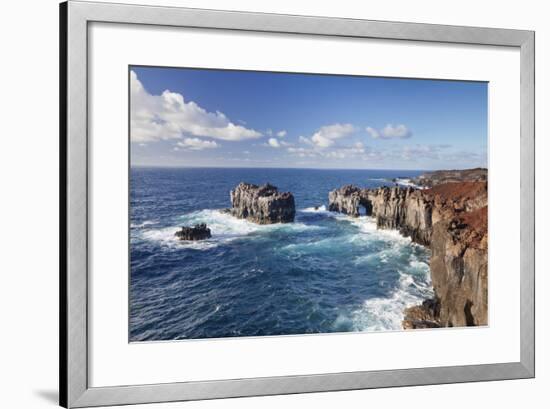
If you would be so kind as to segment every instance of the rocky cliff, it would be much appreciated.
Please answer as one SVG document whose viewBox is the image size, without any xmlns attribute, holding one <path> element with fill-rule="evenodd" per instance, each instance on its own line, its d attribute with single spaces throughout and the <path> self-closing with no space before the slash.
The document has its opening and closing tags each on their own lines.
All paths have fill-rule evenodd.
<svg viewBox="0 0 550 409">
<path fill-rule="evenodd" d="M 391 188 L 381 188 L 372 190 L 368 190 L 364 193 L 372 205 L 372 214 L 376 217 L 377 227 L 383 229 L 395 229 L 400 231 L 404 236 L 411 237 L 413 241 L 425 245 L 429 245 L 431 238 L 432 217 L 434 206 L 434 201 L 432 196 L 423 194 L 422 190 L 417 190 L 410 188 L 405 188 L 393 187 Z"/>
<path fill-rule="evenodd" d="M 343 213 L 355 217 L 363 214 L 375 217 L 378 228 L 399 230 L 404 236 L 410 237 L 416 243 L 428 246 L 431 244 L 432 227 L 440 220 L 448 219 L 462 213 L 472 211 L 487 206 L 487 184 L 483 182 L 463 182 L 436 186 L 430 189 L 421 190 L 410 187 L 382 187 L 375 189 L 361 189 L 350 184 L 329 192 L 329 210 Z"/>
<path fill-rule="evenodd" d="M 259 224 L 288 223 L 294 221 L 295 213 L 295 205 L 294 196 L 289 192 L 278 192 L 277 188 L 269 184 L 259 186 L 241 182 L 235 189 L 230 192 L 230 196 L 232 207 L 229 211 L 234 216 L 240 218 L 249 220 Z"/>
<path fill-rule="evenodd" d="M 487 313 L 488 295 L 488 263 L 487 242 L 488 238 L 487 205 L 471 212 L 465 212 L 450 219 L 442 220 L 434 225 L 432 236 L 430 267 L 433 287 L 440 305 L 439 314 L 439 321 L 442 326 L 456 326 L 487 325 L 488 321 Z"/>
<path fill-rule="evenodd" d="M 360 189 L 354 186 L 348 185 L 329 193 L 329 209 L 351 215 L 355 217 L 362 213 L 360 207 L 364 207 L 364 213 L 375 217 L 378 228 L 399 230 L 403 235 L 410 237 L 415 242 L 430 248 L 432 253 L 430 264 L 432 280 L 436 296 L 434 300 L 428 300 L 420 306 L 410 308 L 405 312 L 404 328 L 423 328 L 441 326 L 485 325 L 487 321 L 487 182 L 463 182 L 438 185 L 422 190 L 412 188 L 384 187 L 373 189 Z"/>
</svg>

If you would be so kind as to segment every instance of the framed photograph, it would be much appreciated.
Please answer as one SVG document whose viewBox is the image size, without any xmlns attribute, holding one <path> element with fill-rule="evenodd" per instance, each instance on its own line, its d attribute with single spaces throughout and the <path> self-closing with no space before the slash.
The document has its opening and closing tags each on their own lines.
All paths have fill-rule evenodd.
<svg viewBox="0 0 550 409">
<path fill-rule="evenodd" d="M 82 407 L 526 378 L 534 376 L 534 32 L 527 31 L 68 1 L 60 5 L 61 88 L 60 405 Z"/>
</svg>

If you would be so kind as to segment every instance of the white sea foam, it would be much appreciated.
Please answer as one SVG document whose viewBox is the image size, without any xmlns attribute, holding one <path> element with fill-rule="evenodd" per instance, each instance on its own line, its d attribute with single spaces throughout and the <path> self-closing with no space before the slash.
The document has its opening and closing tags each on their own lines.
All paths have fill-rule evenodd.
<svg viewBox="0 0 550 409">
<path fill-rule="evenodd" d="M 155 221 L 147 220 L 141 223 L 131 223 L 130 226 L 132 228 L 143 228 L 147 226 L 156 224 L 157 222 Z"/>
<path fill-rule="evenodd" d="M 311 250 L 318 251 L 324 248 L 333 248 L 337 245 L 343 243 L 336 238 L 330 237 L 323 239 L 319 240 L 310 242 L 296 243 L 289 244 L 284 246 L 279 250 L 284 251 L 294 251 L 294 252 L 302 250 Z"/>
<path fill-rule="evenodd" d="M 260 225 L 245 219 L 240 219 L 226 213 L 213 209 L 207 209 L 188 214 L 181 217 L 182 223 L 187 224 L 206 223 L 211 230 L 213 235 L 238 236 L 244 236 L 252 233 L 276 231 L 282 231 L 297 232 L 320 229 L 322 227 L 298 222 L 290 223 L 280 223 Z"/>
<path fill-rule="evenodd" d="M 352 221 L 355 219 L 350 216 L 343 214 L 344 213 L 335 212 L 327 210 L 326 205 L 321 205 L 316 209 L 313 207 L 309 207 L 302 209 L 298 210 L 299 213 L 312 214 L 324 216 L 339 220 L 346 221 Z"/>
<path fill-rule="evenodd" d="M 410 254 L 408 265 L 403 271 L 399 271 L 399 282 L 397 287 L 388 297 L 377 297 L 366 300 L 360 308 L 342 316 L 334 323 L 337 328 L 347 325 L 355 331 L 380 331 L 401 330 L 405 309 L 414 305 L 421 304 L 423 300 L 433 297 L 433 288 L 431 287 L 430 270 L 428 263 L 421 261 L 414 254 Z M 406 246 L 411 245 L 401 241 L 393 241 L 392 246 L 388 249 L 358 257 L 354 260 L 357 265 L 375 262 L 386 263 L 393 258 L 399 256 Z"/>
<path fill-rule="evenodd" d="M 416 260 L 411 260 L 409 263 L 410 267 L 416 270 L 424 272 L 428 272 L 429 270 L 429 265 L 425 262 L 420 261 Z"/>
<path fill-rule="evenodd" d="M 404 310 L 408 307 L 419 304 L 425 299 L 433 296 L 433 290 L 431 285 L 429 264 L 420 260 L 413 252 L 409 257 L 408 266 L 399 272 L 399 284 L 395 291 L 387 297 L 379 297 L 366 300 L 360 308 L 347 314 L 340 316 L 335 323 L 336 328 L 346 327 L 346 325 L 356 331 L 401 330 Z M 361 241 L 380 240 L 386 242 L 390 247 L 377 252 L 357 257 L 353 262 L 358 265 L 375 262 L 386 263 L 393 258 L 400 256 L 405 249 L 411 246 L 417 246 L 410 238 L 402 236 L 397 230 L 391 230 L 377 229 L 375 218 L 366 216 L 355 218 L 344 216 L 351 224 L 359 228 L 359 233 L 351 237 L 350 241 Z"/>
<path fill-rule="evenodd" d="M 401 186 L 410 187 L 412 187 L 418 189 L 425 189 L 426 187 L 418 185 L 414 183 L 413 183 L 411 179 L 405 178 L 399 179 L 399 178 L 394 182 Z"/>
<path fill-rule="evenodd" d="M 388 297 L 379 297 L 370 299 L 365 301 L 362 307 L 352 312 L 349 317 L 354 330 L 359 331 L 363 331 L 398 330 L 402 329 L 402 321 L 404 317 L 404 310 L 409 307 L 419 304 L 425 299 L 433 296 L 433 292 L 429 284 L 424 284 L 414 278 L 411 274 L 400 272 L 399 285 L 397 289 Z"/>
<path fill-rule="evenodd" d="M 218 242 L 210 239 L 199 241 L 184 241 L 180 240 L 174 235 L 180 228 L 172 226 L 158 229 L 147 230 L 142 232 L 142 237 L 147 240 L 153 241 L 169 247 L 182 247 L 200 250 L 206 250 L 217 246 Z"/>
<path fill-rule="evenodd" d="M 317 207 L 310 207 L 299 210 L 300 212 L 307 213 L 329 213 L 325 205 L 322 205 Z"/>
<path fill-rule="evenodd" d="M 410 181 L 410 179 L 405 178 L 401 179 L 396 179 L 396 183 L 399 185 L 404 186 L 409 186 L 414 187 L 417 185 Z"/>
<path fill-rule="evenodd" d="M 359 266 L 366 264 L 370 264 L 375 262 L 379 263 L 386 264 L 393 258 L 397 256 L 401 249 L 396 246 L 394 247 L 392 246 L 391 248 L 364 255 L 356 257 L 353 263 Z"/>
<path fill-rule="evenodd" d="M 351 224 L 359 228 L 360 231 L 367 234 L 371 237 L 381 240 L 395 242 L 395 244 L 405 245 L 416 245 L 412 241 L 410 237 L 404 237 L 399 231 L 390 229 L 378 229 L 377 227 L 375 218 L 368 216 L 364 216 L 356 218 L 345 216 L 347 220 L 351 221 Z"/>
<path fill-rule="evenodd" d="M 181 223 L 168 227 L 157 229 L 149 229 L 142 232 L 142 237 L 147 240 L 155 241 L 168 246 L 180 246 L 198 249 L 208 249 L 216 246 L 222 243 L 227 243 L 233 240 L 243 238 L 253 234 L 266 233 L 276 231 L 301 232 L 303 231 L 320 229 L 323 227 L 298 222 L 290 223 L 282 223 L 266 225 L 260 225 L 243 219 L 239 219 L 221 211 L 213 209 L 207 209 L 186 214 L 180 217 Z M 212 234 L 211 239 L 196 242 L 190 241 L 181 241 L 174 235 L 183 225 L 194 225 L 200 223 L 206 223 Z"/>
</svg>

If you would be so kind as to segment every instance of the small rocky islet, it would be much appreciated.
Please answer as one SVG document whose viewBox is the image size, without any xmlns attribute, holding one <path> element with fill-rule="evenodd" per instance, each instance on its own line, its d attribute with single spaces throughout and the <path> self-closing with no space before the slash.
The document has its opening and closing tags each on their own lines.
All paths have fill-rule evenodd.
<svg viewBox="0 0 550 409">
<path fill-rule="evenodd" d="M 200 224 L 197 224 L 191 227 L 187 226 L 183 226 L 180 230 L 175 233 L 175 236 L 181 240 L 192 241 L 204 240 L 210 238 L 211 238 L 211 231 L 204 222 Z"/>
<path fill-rule="evenodd" d="M 412 241 L 431 249 L 430 270 L 435 296 L 419 305 L 407 308 L 404 312 L 403 329 L 488 325 L 488 313 L 487 202 L 487 169 L 475 169 L 431 172 L 421 175 L 415 181 L 421 188 L 395 186 L 364 189 L 351 185 L 346 185 L 329 192 L 329 210 L 358 218 L 363 209 L 365 214 L 374 218 L 379 229 L 395 229 Z M 224 211 L 235 217 L 260 224 L 293 223 L 296 213 L 294 196 L 289 192 L 279 192 L 277 188 L 269 184 L 259 186 L 242 182 L 230 192 L 231 208 Z M 182 240 L 200 240 L 212 237 L 206 224 L 183 228 L 175 234 Z"/>
</svg>

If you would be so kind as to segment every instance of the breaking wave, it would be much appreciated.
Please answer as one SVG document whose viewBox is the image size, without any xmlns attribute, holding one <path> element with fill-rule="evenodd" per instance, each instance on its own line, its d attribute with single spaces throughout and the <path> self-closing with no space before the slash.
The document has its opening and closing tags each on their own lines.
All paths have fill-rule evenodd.
<svg viewBox="0 0 550 409">
<path fill-rule="evenodd" d="M 234 240 L 249 238 L 259 234 L 268 234 L 271 232 L 285 232 L 290 234 L 294 233 L 321 229 L 320 226 L 304 224 L 299 222 L 262 225 L 257 224 L 244 219 L 240 219 L 216 209 L 206 209 L 179 216 L 180 223 L 170 226 L 161 228 L 145 230 L 142 233 L 142 238 L 167 246 L 192 248 L 202 250 L 206 250 Z M 181 241 L 174 234 L 183 226 L 191 226 L 201 223 L 206 223 L 212 234 L 212 238 L 205 240 L 196 242 L 190 241 Z"/>
<path fill-rule="evenodd" d="M 140 223 L 132 223 L 130 224 L 130 228 L 135 229 L 143 228 L 147 226 L 156 224 L 157 222 L 155 221 L 147 220 Z"/>
<path fill-rule="evenodd" d="M 402 329 L 402 321 L 404 317 L 404 310 L 409 307 L 420 304 L 426 299 L 433 297 L 433 290 L 428 280 L 416 277 L 413 274 L 399 271 L 399 285 L 388 297 L 376 297 L 365 300 L 362 306 L 348 314 L 339 316 L 334 324 L 338 327 L 347 326 L 353 331 L 393 331 Z"/>
</svg>

